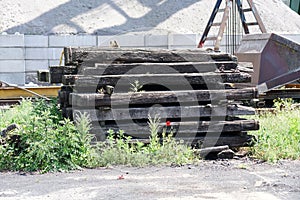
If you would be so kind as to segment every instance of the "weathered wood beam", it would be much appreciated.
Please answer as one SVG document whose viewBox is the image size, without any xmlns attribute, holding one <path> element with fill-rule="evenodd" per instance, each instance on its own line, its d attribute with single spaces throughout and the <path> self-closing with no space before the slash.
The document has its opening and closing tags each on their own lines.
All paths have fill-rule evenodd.
<svg viewBox="0 0 300 200">
<path fill-rule="evenodd" d="M 128 86 L 128 90 L 131 84 L 138 80 L 140 84 L 158 84 L 166 86 L 171 86 L 171 85 L 180 87 L 180 85 L 184 86 L 189 85 L 206 85 L 220 83 L 228 83 L 251 82 L 251 75 L 244 73 L 219 73 L 209 72 L 207 73 L 192 73 L 184 74 L 186 73 L 170 74 L 147 74 L 115 75 L 93 76 L 87 76 L 89 77 L 84 76 L 78 78 L 75 84 L 80 87 L 92 87 L 96 88 L 96 87 L 100 88 L 106 85 L 116 86 L 114 85 L 123 86 Z"/>
<path fill-rule="evenodd" d="M 62 116 L 65 118 L 70 118 L 68 119 L 73 120 L 73 111 L 72 107 L 62 107 L 61 110 L 62 112 Z"/>
<path fill-rule="evenodd" d="M 196 138 L 197 142 L 201 142 L 202 143 L 202 147 L 205 148 L 214 146 L 218 146 L 227 145 L 230 147 L 241 147 L 250 146 L 252 142 L 254 137 L 251 135 L 250 135 L 244 134 L 246 135 L 236 136 L 222 136 L 216 137 L 212 136 L 201 138 L 202 137 Z M 189 138 L 185 138 L 184 141 L 191 143 L 196 141 L 192 139 L 194 138 L 187 139 Z"/>
<path fill-rule="evenodd" d="M 179 106 L 161 107 L 139 108 L 117 108 L 109 109 L 105 108 L 100 110 L 98 109 L 85 109 L 79 110 L 75 109 L 74 112 L 78 111 L 83 113 L 85 112 L 89 114 L 92 121 L 120 120 L 133 119 L 147 119 L 149 115 L 153 116 L 158 113 L 161 118 L 178 118 L 203 117 L 226 116 L 249 115 L 254 115 L 256 109 L 239 105 L 217 106 L 212 106 Z"/>
<path fill-rule="evenodd" d="M 200 133 L 218 133 L 225 132 L 229 134 L 244 131 L 259 130 L 259 125 L 258 121 L 254 120 L 237 120 L 235 121 L 202 121 L 196 122 L 198 121 L 178 122 L 171 122 L 170 126 L 166 126 L 166 123 L 160 123 L 158 133 L 161 134 L 164 130 L 167 133 L 180 134 L 180 136 L 187 135 L 193 135 L 195 136 Z M 116 131 L 123 130 L 126 134 L 136 138 L 148 138 L 150 135 L 150 130 L 148 124 L 143 124 L 143 126 L 135 124 L 134 126 L 131 124 L 119 124 L 117 125 L 102 125 L 94 126 L 90 133 L 94 134 L 99 133 L 106 133 L 110 129 Z"/>
<path fill-rule="evenodd" d="M 203 156 L 204 156 L 209 153 L 213 153 L 214 151 L 214 153 L 223 151 L 224 150 L 228 150 L 229 148 L 229 146 L 228 145 L 224 145 L 222 146 L 209 147 L 198 149 L 195 150 L 195 151 L 198 155 L 202 157 Z"/>
<path fill-rule="evenodd" d="M 261 99 L 270 100 L 276 99 L 279 98 L 287 98 L 300 99 L 300 89 L 298 88 L 286 88 L 284 89 L 275 89 L 267 92 L 261 95 L 260 96 Z"/>
<path fill-rule="evenodd" d="M 89 67 L 81 66 L 84 75 L 107 75 L 130 74 L 144 74 L 148 73 L 157 74 L 184 73 L 194 73 L 213 72 L 219 69 L 224 70 L 233 70 L 237 68 L 237 62 L 231 61 L 221 61 L 217 62 L 214 61 L 210 62 L 188 62 L 166 63 L 137 63 L 103 64 L 98 64 L 94 67 Z"/>
<path fill-rule="evenodd" d="M 80 77 L 84 77 L 84 75 L 80 75 L 76 74 L 78 75 L 62 75 L 62 78 L 61 83 L 63 83 L 65 85 L 74 85 L 78 79 Z"/>
<path fill-rule="evenodd" d="M 177 141 L 184 141 L 185 143 L 193 145 L 202 144 L 203 149 L 204 148 L 216 146 L 222 146 L 227 145 L 230 147 L 243 147 L 251 145 L 251 143 L 254 137 L 252 135 L 248 135 L 238 136 L 239 135 L 231 136 L 222 136 L 223 135 L 216 137 L 217 136 L 212 136 L 204 137 L 206 136 L 200 137 L 175 137 L 174 139 Z M 150 139 L 146 138 L 144 139 L 132 139 L 131 141 L 132 143 L 136 143 L 137 141 L 142 142 L 146 144 L 150 143 Z M 106 137 L 101 133 L 97 133 L 99 134 L 95 134 L 95 136 L 98 140 L 99 141 L 106 141 L 105 139 Z"/>
<path fill-rule="evenodd" d="M 71 93 L 72 99 L 69 103 L 77 107 L 89 107 L 93 106 L 95 107 L 115 105 L 125 105 L 130 103 L 131 105 L 135 104 L 172 103 L 194 102 L 203 101 L 203 102 L 210 101 L 235 100 L 245 100 L 257 98 L 257 90 L 254 88 L 246 88 L 248 89 L 229 90 L 198 90 L 176 91 L 160 91 L 148 92 L 126 93 L 113 93 L 111 96 L 106 94 L 88 93 L 80 93 L 82 94 L 75 93 Z"/>
<path fill-rule="evenodd" d="M 236 57 L 226 53 L 207 52 L 199 49 L 187 50 L 177 50 L 155 49 L 126 49 L 120 48 L 116 49 L 110 48 L 73 48 L 65 47 L 64 49 L 65 65 L 70 65 L 75 64 L 89 66 L 94 67 L 96 63 L 130 63 L 153 62 L 195 62 L 220 61 L 237 61 Z"/>
<path fill-rule="evenodd" d="M 43 82 L 49 82 L 50 80 L 50 75 L 49 70 L 39 70 L 38 69 L 37 74 L 38 81 Z"/>
<path fill-rule="evenodd" d="M 77 74 L 78 72 L 78 68 L 75 66 L 49 66 L 50 79 L 50 83 L 62 83 L 63 75 L 72 74 Z"/>
</svg>

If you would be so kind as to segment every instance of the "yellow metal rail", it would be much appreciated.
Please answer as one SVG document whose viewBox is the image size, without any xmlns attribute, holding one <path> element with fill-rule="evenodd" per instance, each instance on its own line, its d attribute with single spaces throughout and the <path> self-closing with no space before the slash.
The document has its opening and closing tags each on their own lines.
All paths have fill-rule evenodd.
<svg viewBox="0 0 300 200">
<path fill-rule="evenodd" d="M 21 89 L 14 87 L 0 87 L 0 99 L 17 99 L 23 97 L 23 98 L 30 97 L 35 97 L 37 96 L 33 94 Z M 38 87 L 23 87 L 26 89 L 43 96 L 48 97 L 57 97 L 58 95 L 58 91 L 62 88 L 59 86 L 42 86 Z"/>
</svg>

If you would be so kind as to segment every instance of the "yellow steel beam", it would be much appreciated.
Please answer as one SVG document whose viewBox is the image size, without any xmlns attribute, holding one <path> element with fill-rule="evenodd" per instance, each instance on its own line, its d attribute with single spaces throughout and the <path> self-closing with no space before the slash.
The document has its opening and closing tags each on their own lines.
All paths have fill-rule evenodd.
<svg viewBox="0 0 300 200">
<path fill-rule="evenodd" d="M 288 84 L 284 86 L 287 88 L 300 88 L 300 84 Z"/>
<path fill-rule="evenodd" d="M 30 97 L 35 97 L 35 95 L 18 88 L 12 87 L 0 87 L 0 99 L 13 99 L 23 97 L 23 98 Z M 58 95 L 58 91 L 62 88 L 59 86 L 43 86 L 39 87 L 23 87 L 25 88 L 40 95 L 48 97 L 57 97 Z"/>
</svg>

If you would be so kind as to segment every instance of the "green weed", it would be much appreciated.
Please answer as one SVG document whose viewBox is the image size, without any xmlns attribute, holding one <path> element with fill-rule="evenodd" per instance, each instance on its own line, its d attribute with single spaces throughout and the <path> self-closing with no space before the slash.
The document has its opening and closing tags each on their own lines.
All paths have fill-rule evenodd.
<svg viewBox="0 0 300 200">
<path fill-rule="evenodd" d="M 73 169 L 77 169 L 81 167 L 86 167 L 92 165 L 92 156 L 93 149 L 91 148 L 89 139 L 87 138 L 87 134 L 82 134 L 87 132 L 88 128 L 84 129 L 82 127 L 86 126 L 88 116 L 84 115 L 77 116 L 77 122 L 76 126 L 68 119 L 63 119 L 59 113 L 56 102 L 55 101 L 48 103 L 42 100 L 34 102 L 27 100 L 23 100 L 20 105 L 6 111 L 2 111 L 0 115 L 1 119 L 0 126 L 2 129 L 13 123 L 17 124 L 18 128 L 10 133 L 8 136 L 3 139 L 2 145 L 0 145 L 0 170 L 7 170 L 34 171 L 48 172 L 49 171 L 61 171 Z M 19 140 L 15 141 L 11 138 L 18 136 Z"/>
<path fill-rule="evenodd" d="M 257 158 L 272 162 L 275 162 L 280 159 L 300 159 L 300 109 L 293 109 L 291 100 L 287 99 L 288 100 L 276 100 L 275 103 L 276 110 L 275 113 L 271 113 L 259 116 L 258 117 L 260 124 L 260 130 L 253 132 L 256 136 L 257 140 L 255 144 L 251 149 L 251 153 Z"/>
<path fill-rule="evenodd" d="M 144 92 L 141 90 L 143 87 L 143 85 L 137 80 L 136 80 L 132 83 L 130 83 L 130 92 L 136 93 L 137 92 Z"/>
<path fill-rule="evenodd" d="M 104 143 L 99 143 L 99 162 L 98 162 L 100 166 L 117 165 L 140 166 L 153 165 L 164 165 L 168 164 L 173 165 L 182 165 L 188 163 L 196 162 L 198 159 L 191 148 L 181 142 L 177 142 L 171 135 L 166 135 L 165 130 L 160 139 L 158 135 L 159 125 L 160 120 L 157 116 L 153 118 L 149 117 L 149 128 L 151 133 L 150 140 L 149 144 L 145 144 L 141 142 L 131 143 L 131 136 L 124 136 L 124 131 L 120 130 L 116 133 L 112 130 L 108 130 L 108 141 Z"/>
<path fill-rule="evenodd" d="M 92 137 L 89 132 L 91 128 L 91 122 L 87 113 L 77 113 L 74 118 L 74 123 L 68 119 L 63 119 L 58 109 L 55 101 L 48 103 L 42 100 L 32 102 L 28 100 L 23 100 L 21 104 L 12 108 L 12 109 L 0 112 L 0 126 L 1 130 L 12 124 L 16 124 L 18 128 L 8 133 L 6 137 L 2 138 L 0 142 L 0 170 L 31 171 L 39 171 L 43 173 L 51 171 L 64 171 L 86 167 L 90 167 L 114 165 L 142 166 L 151 165 L 182 165 L 188 163 L 192 163 L 198 160 L 192 149 L 181 142 L 175 141 L 171 134 L 167 135 L 165 129 L 161 136 L 158 135 L 160 119 L 157 116 L 153 118 L 149 117 L 149 126 L 150 134 L 149 143 L 134 142 L 130 136 L 126 136 L 122 130 L 115 132 L 110 129 L 106 142 L 100 142 L 95 146 L 91 146 Z M 12 138 L 17 137 L 17 140 Z"/>
</svg>

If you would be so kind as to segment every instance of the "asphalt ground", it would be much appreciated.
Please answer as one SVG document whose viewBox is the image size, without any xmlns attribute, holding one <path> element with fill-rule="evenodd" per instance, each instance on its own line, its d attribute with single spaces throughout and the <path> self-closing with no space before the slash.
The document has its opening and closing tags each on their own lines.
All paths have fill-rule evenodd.
<svg viewBox="0 0 300 200">
<path fill-rule="evenodd" d="M 92 169 L 86 169 L 64 173 L 49 173 L 45 174 L 14 172 L 4 172 L 0 173 L 1 186 L 0 189 L 0 200 L 21 199 L 95 199 L 147 199 L 151 200 L 156 199 L 165 200 L 170 199 L 220 199 L 241 200 L 245 199 L 250 200 L 270 199 L 274 200 L 281 199 L 297 200 L 300 199 L 300 160 L 294 161 L 281 161 L 275 164 L 271 164 L 246 158 L 238 159 L 210 161 L 202 161 L 197 165 L 188 165 L 177 167 L 167 166 L 136 168 L 123 166 Z"/>
</svg>

